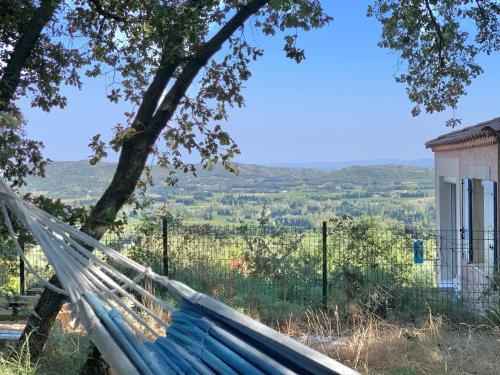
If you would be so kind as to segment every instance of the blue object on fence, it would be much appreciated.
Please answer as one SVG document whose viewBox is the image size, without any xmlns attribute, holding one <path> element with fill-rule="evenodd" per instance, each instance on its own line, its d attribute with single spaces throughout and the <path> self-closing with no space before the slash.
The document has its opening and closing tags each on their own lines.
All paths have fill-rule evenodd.
<svg viewBox="0 0 500 375">
<path fill-rule="evenodd" d="M 419 240 L 414 240 L 413 245 L 414 259 L 414 263 L 417 264 L 423 264 L 424 262 L 424 246 L 423 241 Z"/>
</svg>

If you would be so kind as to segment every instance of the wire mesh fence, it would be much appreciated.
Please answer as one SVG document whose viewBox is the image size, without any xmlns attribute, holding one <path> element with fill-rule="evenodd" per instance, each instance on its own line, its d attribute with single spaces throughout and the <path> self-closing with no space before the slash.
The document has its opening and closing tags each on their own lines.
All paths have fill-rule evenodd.
<svg viewBox="0 0 500 375">
<path fill-rule="evenodd" d="M 242 307 L 253 306 L 260 311 L 268 309 L 293 309 L 293 305 L 312 308 L 319 308 L 323 302 L 322 255 L 322 244 L 321 230 L 289 227 L 274 228 L 243 226 L 238 227 L 182 226 L 170 226 L 167 237 L 169 269 L 169 276 L 187 283 L 198 289 Z"/>
<path fill-rule="evenodd" d="M 418 230 L 401 227 L 384 227 L 365 222 L 344 224 L 336 222 L 324 223 L 322 227 L 314 228 L 254 226 L 247 225 L 227 226 L 166 224 L 159 221 L 130 227 L 120 234 L 108 234 L 103 237 L 103 242 L 159 273 L 183 282 L 195 289 L 209 294 L 236 307 L 254 311 L 264 318 L 273 318 L 308 309 L 332 308 L 347 309 L 352 303 L 381 315 L 396 315 L 414 318 L 431 310 L 462 321 L 474 319 L 485 314 L 490 309 L 500 309 L 500 279 L 498 271 L 497 232 L 474 232 Z M 50 276 L 51 270 L 40 250 L 35 247 L 26 251 L 27 258 L 42 275 Z M 37 280 L 27 275 L 26 288 L 37 285 Z"/>
<path fill-rule="evenodd" d="M 166 238 L 170 276 L 185 282 L 198 289 L 242 307 L 254 306 L 260 312 L 269 308 L 275 311 L 297 308 L 346 308 L 353 303 L 381 315 L 396 315 L 414 318 L 431 310 L 461 320 L 474 319 L 491 308 L 498 309 L 500 297 L 497 263 L 496 233 L 490 232 L 471 232 L 472 240 L 464 244 L 462 232 L 456 231 L 417 230 L 406 228 L 382 227 L 367 223 L 344 225 L 326 225 L 322 228 L 268 227 L 170 226 Z"/>
</svg>

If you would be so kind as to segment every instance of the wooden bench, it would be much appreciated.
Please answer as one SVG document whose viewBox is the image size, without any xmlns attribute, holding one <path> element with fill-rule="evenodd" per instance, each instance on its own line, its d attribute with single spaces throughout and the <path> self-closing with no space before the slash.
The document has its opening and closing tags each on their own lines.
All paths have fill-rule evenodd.
<svg viewBox="0 0 500 375">
<path fill-rule="evenodd" d="M 37 294 L 33 295 L 20 295 L 15 297 L 13 301 L 8 301 L 8 305 L 0 307 L 0 321 L 12 320 L 13 318 L 18 319 L 23 319 L 27 317 L 34 308 L 40 298 L 40 295 Z"/>
<path fill-rule="evenodd" d="M 13 345 L 14 344 L 19 341 L 20 337 L 21 337 L 22 331 L 16 330 L 0 329 L 0 343 L 1 343 L 5 346 Z"/>
</svg>

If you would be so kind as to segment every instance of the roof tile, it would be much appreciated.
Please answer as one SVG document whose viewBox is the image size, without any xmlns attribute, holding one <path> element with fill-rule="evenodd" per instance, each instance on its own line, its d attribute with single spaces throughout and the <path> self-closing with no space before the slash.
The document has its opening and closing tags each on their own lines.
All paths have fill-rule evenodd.
<svg viewBox="0 0 500 375">
<path fill-rule="evenodd" d="M 467 142 L 476 139 L 490 136 L 493 134 L 500 134 L 500 117 L 496 117 L 496 118 L 471 126 L 445 134 L 440 136 L 425 143 L 426 148 L 432 148 L 436 146 L 456 144 Z"/>
</svg>

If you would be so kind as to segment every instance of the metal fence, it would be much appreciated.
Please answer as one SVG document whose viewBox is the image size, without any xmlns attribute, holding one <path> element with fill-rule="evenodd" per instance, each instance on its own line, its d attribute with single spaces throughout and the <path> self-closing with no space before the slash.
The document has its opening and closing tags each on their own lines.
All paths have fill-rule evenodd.
<svg viewBox="0 0 500 375">
<path fill-rule="evenodd" d="M 165 238 L 167 267 L 171 277 L 185 282 L 198 289 L 241 307 L 253 306 L 259 313 L 268 309 L 278 313 L 294 307 L 348 309 L 352 303 L 384 316 L 399 315 L 415 318 L 431 310 L 459 320 L 474 319 L 492 309 L 498 309 L 500 298 L 496 234 L 489 232 L 473 232 L 471 241 L 462 241 L 462 233 L 455 231 L 416 230 L 407 228 L 383 227 L 372 222 L 346 225 L 329 225 L 325 221 L 320 228 L 273 227 L 169 226 Z"/>
<path fill-rule="evenodd" d="M 163 223 L 151 223 L 137 227 L 130 227 L 122 234 L 105 235 L 104 242 L 157 272 L 186 283 L 195 289 L 209 294 L 234 306 L 253 311 L 265 318 L 273 318 L 306 309 L 335 308 L 346 312 L 353 303 L 383 316 L 397 315 L 415 318 L 431 310 L 462 321 L 480 317 L 490 309 L 499 309 L 500 297 L 500 280 L 498 270 L 497 233 L 487 232 L 464 233 L 453 231 L 418 230 L 406 228 L 384 227 L 372 221 L 347 224 L 326 222 L 319 228 L 249 226 L 173 225 L 163 219 Z M 51 271 L 40 251 L 35 248 L 27 251 L 27 256 L 40 273 L 49 275 Z M 26 287 L 36 285 L 36 281 L 27 276 Z"/>
</svg>

